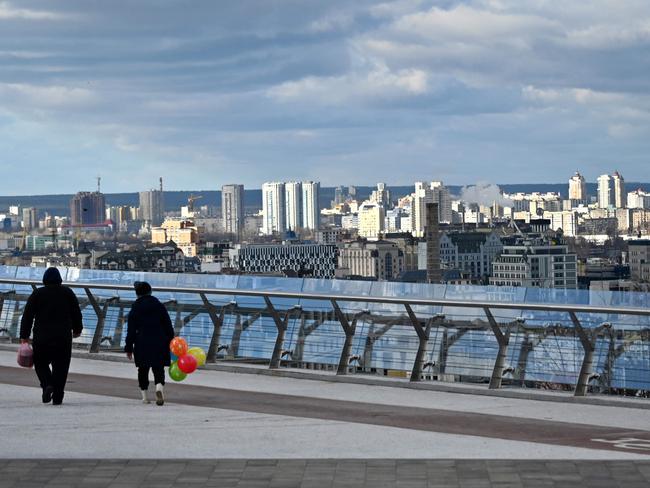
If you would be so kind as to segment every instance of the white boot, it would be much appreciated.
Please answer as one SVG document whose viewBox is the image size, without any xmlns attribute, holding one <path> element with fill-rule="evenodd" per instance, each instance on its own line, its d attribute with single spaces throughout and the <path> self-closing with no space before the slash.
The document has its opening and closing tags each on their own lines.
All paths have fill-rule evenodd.
<svg viewBox="0 0 650 488">
<path fill-rule="evenodd" d="M 156 393 L 155 391 L 156 399 L 156 404 L 161 407 L 164 403 L 164 393 L 163 389 L 164 389 L 162 384 L 156 384 Z"/>
<path fill-rule="evenodd" d="M 143 404 L 147 404 L 151 403 L 147 396 L 147 391 L 149 390 L 140 390 L 141 392 L 142 398 L 142 402 Z"/>
</svg>

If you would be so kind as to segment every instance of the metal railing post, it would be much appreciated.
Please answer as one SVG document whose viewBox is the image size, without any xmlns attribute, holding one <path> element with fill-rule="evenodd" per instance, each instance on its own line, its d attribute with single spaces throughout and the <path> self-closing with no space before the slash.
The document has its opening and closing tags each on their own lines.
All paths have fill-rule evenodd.
<svg viewBox="0 0 650 488">
<path fill-rule="evenodd" d="M 423 328 L 409 304 L 404 304 L 405 308 L 412 325 L 416 332 L 419 342 L 418 348 L 411 373 L 410 382 L 417 382 L 421 380 L 422 368 L 427 345 L 430 337 L 430 331 L 433 320 L 427 321 L 427 326 Z"/>
<path fill-rule="evenodd" d="M 345 339 L 337 369 L 337 375 L 343 375 L 347 374 L 349 365 L 352 345 L 353 340 L 356 329 L 357 320 L 359 316 L 367 313 L 366 311 L 355 314 L 351 322 L 347 318 L 340 308 L 336 300 L 332 299 L 331 301 L 335 314 L 343 329 L 345 334 Z"/>
<path fill-rule="evenodd" d="M 317 318 L 313 316 L 313 321 L 310 325 L 306 325 L 306 319 L 303 313 L 302 323 L 298 333 L 298 336 L 294 353 L 292 357 L 295 361 L 302 361 L 304 358 L 304 354 L 305 344 L 310 334 L 316 331 L 320 325 L 322 325 L 327 319 L 322 317 L 325 315 L 322 311 Z"/>
<path fill-rule="evenodd" d="M 199 293 L 200 296 L 207 311 L 213 326 L 213 331 L 210 343 L 206 357 L 206 362 L 215 362 L 217 353 L 220 349 L 221 330 L 227 309 L 233 306 L 232 303 L 223 306 L 217 315 L 217 307 L 209 301 L 204 293 Z"/>
<path fill-rule="evenodd" d="M 13 291 L 1 292 L 0 295 L 0 316 L 2 316 L 2 312 L 4 307 L 5 298 L 11 295 L 15 295 L 15 291 L 11 290 Z M 6 326 L 1 328 L 0 327 L 0 332 L 6 332 L 8 337 L 10 337 L 10 328 Z"/>
<path fill-rule="evenodd" d="M 275 343 L 269 366 L 270 369 L 276 369 L 280 367 L 283 353 L 283 346 L 287 328 L 290 317 L 293 311 L 300 308 L 298 305 L 285 312 L 284 317 L 281 318 L 279 314 L 268 297 L 264 296 L 265 302 L 277 329 L 277 334 Z"/>
<path fill-rule="evenodd" d="M 103 337 L 104 324 L 109 305 L 119 299 L 119 297 L 114 297 L 107 299 L 102 307 L 100 307 L 97 300 L 91 292 L 89 288 L 83 288 L 93 309 L 97 317 L 97 322 L 91 343 L 89 350 L 89 352 L 94 353 L 100 352 L 99 351 L 100 344 Z"/>
<path fill-rule="evenodd" d="M 570 317 L 578 334 L 579 338 L 584 350 L 584 355 L 583 360 L 575 389 L 574 396 L 586 396 L 588 390 L 589 382 L 592 377 L 593 360 L 595 349 L 596 339 L 601 330 L 611 328 L 611 324 L 604 323 L 590 332 L 587 332 L 582 326 L 575 312 L 569 311 Z"/>
<path fill-rule="evenodd" d="M 488 307 L 483 308 L 491 329 L 498 343 L 498 351 L 494 366 L 489 385 L 489 389 L 497 389 L 501 387 L 502 383 L 503 374 L 506 367 L 507 349 L 509 342 L 509 328 L 505 335 L 501 330 L 493 315 Z"/>
</svg>

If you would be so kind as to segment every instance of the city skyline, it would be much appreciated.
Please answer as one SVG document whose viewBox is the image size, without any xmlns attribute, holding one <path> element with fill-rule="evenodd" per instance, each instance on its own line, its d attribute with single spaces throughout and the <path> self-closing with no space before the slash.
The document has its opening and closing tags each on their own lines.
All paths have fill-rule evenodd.
<svg viewBox="0 0 650 488">
<path fill-rule="evenodd" d="M 544 181 L 580 168 L 589 181 L 616 168 L 631 181 L 646 181 L 650 126 L 646 21 L 650 18 L 650 4 L 636 0 L 613 6 L 606 0 L 567 5 L 556 1 L 528 4 L 511 0 L 360 2 L 333 1 L 307 5 L 284 2 L 247 1 L 229 4 L 109 2 L 11 0 L 0 3 L 0 160 L 4 174 L 0 194 L 73 193 L 87 186 L 98 173 L 105 179 L 105 192 L 140 191 L 152 187 L 151 174 L 164 177 L 170 189 L 195 187 L 194 181 L 214 181 L 214 188 L 233 180 L 254 188 L 269 180 L 321 181 L 324 186 L 373 179 L 395 185 L 436 178 L 451 185 L 468 184 L 467 173 L 477 180 L 510 183 Z"/>
</svg>

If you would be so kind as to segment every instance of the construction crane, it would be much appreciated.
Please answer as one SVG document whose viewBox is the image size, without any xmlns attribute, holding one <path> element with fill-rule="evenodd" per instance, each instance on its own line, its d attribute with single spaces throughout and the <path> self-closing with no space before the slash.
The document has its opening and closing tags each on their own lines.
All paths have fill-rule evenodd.
<svg viewBox="0 0 650 488">
<path fill-rule="evenodd" d="M 199 199 L 203 198 L 203 196 L 201 195 L 196 195 L 190 194 L 188 198 L 188 212 L 193 212 L 194 210 L 194 202 Z"/>
</svg>

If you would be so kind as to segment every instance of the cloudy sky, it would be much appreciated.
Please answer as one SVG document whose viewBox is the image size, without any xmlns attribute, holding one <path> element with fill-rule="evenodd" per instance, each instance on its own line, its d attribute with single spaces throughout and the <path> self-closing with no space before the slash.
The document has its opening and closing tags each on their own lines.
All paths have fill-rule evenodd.
<svg viewBox="0 0 650 488">
<path fill-rule="evenodd" d="M 440 179 L 452 185 L 486 181 L 505 183 L 565 182 L 577 168 L 590 180 L 617 168 L 628 181 L 650 181 L 650 2 L 646 0 L 591 0 L 587 2 L 556 0 L 395 1 L 386 3 L 361 0 L 230 0 L 215 1 L 151 0 L 0 0 L 0 194 L 61 193 L 93 188 L 96 175 L 101 175 L 105 192 L 135 191 L 152 187 L 162 175 L 169 189 L 218 189 L 223 183 L 240 182 L 253 188 L 268 180 L 314 179 L 326 184 L 409 184 L 416 180 Z"/>
</svg>

